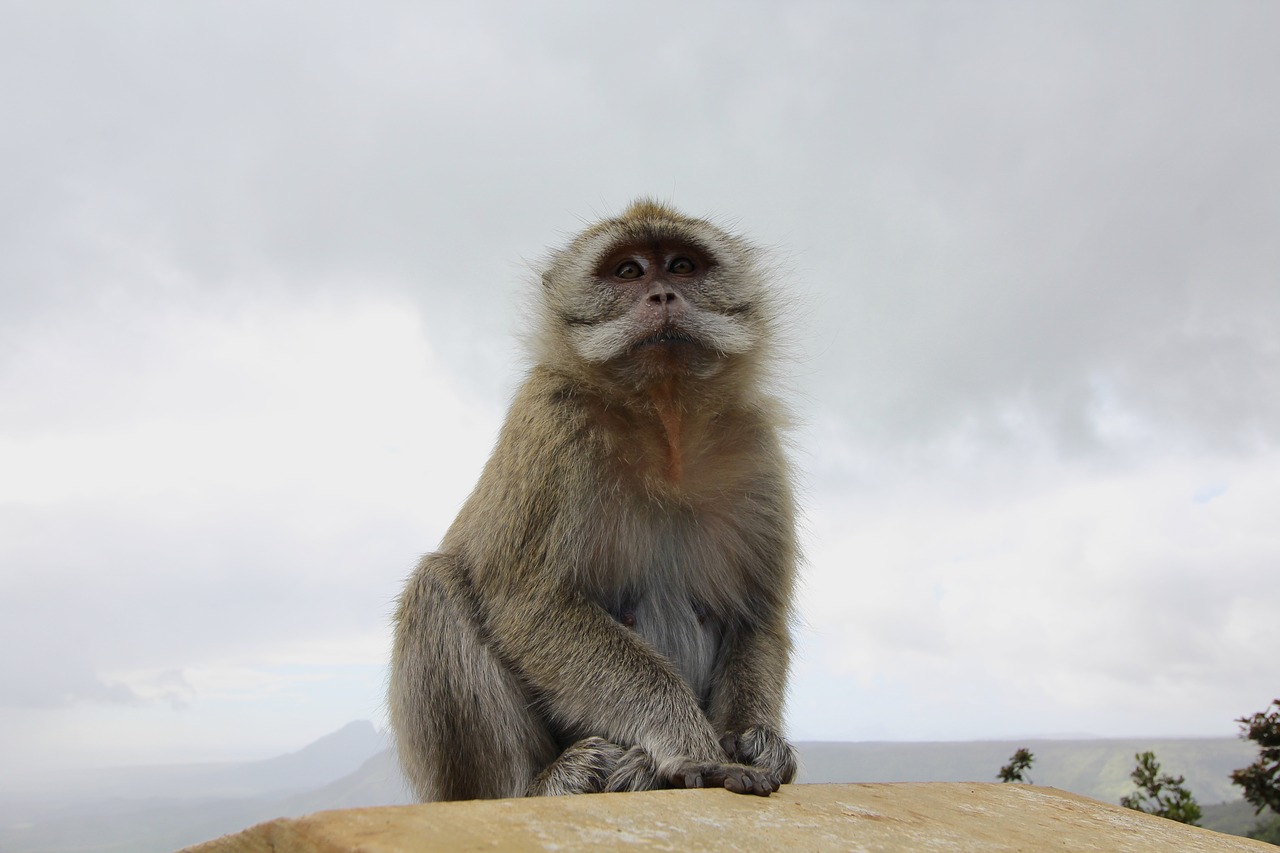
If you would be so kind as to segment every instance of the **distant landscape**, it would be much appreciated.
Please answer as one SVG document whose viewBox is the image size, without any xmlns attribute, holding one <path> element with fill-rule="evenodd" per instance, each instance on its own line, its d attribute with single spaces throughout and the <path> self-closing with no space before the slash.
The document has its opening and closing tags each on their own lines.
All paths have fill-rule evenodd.
<svg viewBox="0 0 1280 853">
<path fill-rule="evenodd" d="M 354 722 L 294 753 L 256 762 L 123 768 L 49 776 L 29 785 L 23 780 L 6 780 L 0 792 L 0 849 L 8 853 L 72 853 L 76 851 L 127 851 L 164 853 L 280 816 L 297 816 L 324 809 L 403 804 L 412 802 L 383 734 L 368 722 Z M 1235 738 L 1209 739 L 1048 740 L 924 743 L 801 743 L 801 782 L 995 781 L 998 770 L 1020 746 L 1030 749 L 1036 757 L 1030 772 L 1031 781 L 1113 803 L 1133 788 L 1129 778 L 1136 752 L 1154 751 L 1166 771 L 1185 776 L 1189 788 L 1205 810 L 1204 827 L 1241 833 L 1255 824 L 1253 813 L 1227 775 L 1257 757 L 1253 745 Z"/>
</svg>

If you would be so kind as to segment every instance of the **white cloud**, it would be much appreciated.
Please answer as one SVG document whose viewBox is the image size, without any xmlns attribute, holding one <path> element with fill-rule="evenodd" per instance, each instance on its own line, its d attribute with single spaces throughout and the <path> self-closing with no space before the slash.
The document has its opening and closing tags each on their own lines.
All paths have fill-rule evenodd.
<svg viewBox="0 0 1280 853">
<path fill-rule="evenodd" d="M 183 705 L 203 695 L 206 681 L 192 675 L 232 654 L 240 671 L 325 657 L 332 665 L 385 660 L 386 619 L 399 582 L 418 553 L 430 549 L 467 492 L 496 428 L 496 416 L 456 389 L 427 346 L 415 311 L 402 304 L 367 299 L 351 302 L 256 303 L 246 312 L 227 315 L 168 314 L 162 329 L 134 337 L 129 326 L 144 327 L 145 308 L 129 303 L 91 323 L 74 318 L 31 335 L 0 372 L 1 393 L 24 408 L 17 428 L 0 438 L 3 515 L 4 652 L 0 656 L 8 702 L 42 705 L 88 700 L 164 698 Z M 186 682 L 172 684 L 165 674 L 177 672 Z"/>
<path fill-rule="evenodd" d="M 1280 639 L 1272 611 L 1276 589 L 1272 568 L 1278 543 L 1270 511 L 1280 499 L 1280 455 L 1273 451 L 1244 458 L 1226 455 L 1128 457 L 1122 464 L 1044 458 L 1010 449 L 1019 471 L 993 447 L 974 457 L 934 451 L 923 471 L 885 464 L 889 472 L 828 501 L 811 519 L 813 537 L 802 607 L 810 634 L 807 663 L 844 682 L 850 707 L 837 724 L 845 736 L 868 736 L 884 723 L 858 709 L 855 693 L 881 681 L 896 682 L 890 715 L 899 738 L 923 731 L 980 734 L 1078 732 L 1102 724 L 1097 734 L 1232 734 L 1235 707 L 1251 707 L 1274 686 L 1265 655 Z M 949 709 L 951 727 L 937 719 L 939 701 L 970 711 Z M 1009 715 L 1010 693 L 1020 696 L 1016 714 Z"/>
</svg>

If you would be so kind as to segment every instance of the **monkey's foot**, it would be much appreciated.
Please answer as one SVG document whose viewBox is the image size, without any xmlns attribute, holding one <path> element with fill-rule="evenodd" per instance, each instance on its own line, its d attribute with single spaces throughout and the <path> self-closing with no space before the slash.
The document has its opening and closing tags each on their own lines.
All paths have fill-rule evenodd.
<svg viewBox="0 0 1280 853">
<path fill-rule="evenodd" d="M 752 766 L 768 773 L 775 779 L 775 785 L 793 782 L 797 769 L 797 753 L 791 743 L 772 729 L 761 726 L 753 726 L 739 733 L 728 732 L 720 738 L 720 742 L 731 761 Z"/>
<path fill-rule="evenodd" d="M 556 796 L 583 793 L 598 793 L 606 790 L 605 784 L 623 757 L 624 751 L 622 747 L 599 737 L 588 737 L 571 745 L 530 783 L 526 796 Z"/>
<path fill-rule="evenodd" d="M 615 792 L 656 790 L 669 787 L 659 769 L 657 763 L 650 753 L 641 747 L 635 746 L 626 751 L 605 784 L 605 791 Z"/>
</svg>

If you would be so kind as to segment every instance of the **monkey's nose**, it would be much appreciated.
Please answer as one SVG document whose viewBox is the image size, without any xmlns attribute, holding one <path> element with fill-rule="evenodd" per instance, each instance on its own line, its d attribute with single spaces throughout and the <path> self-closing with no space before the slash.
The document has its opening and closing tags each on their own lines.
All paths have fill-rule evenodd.
<svg viewBox="0 0 1280 853">
<path fill-rule="evenodd" d="M 671 317 L 682 314 L 684 299 L 681 293 L 674 287 L 664 281 L 656 281 L 651 284 L 646 297 L 652 309 Z"/>
</svg>

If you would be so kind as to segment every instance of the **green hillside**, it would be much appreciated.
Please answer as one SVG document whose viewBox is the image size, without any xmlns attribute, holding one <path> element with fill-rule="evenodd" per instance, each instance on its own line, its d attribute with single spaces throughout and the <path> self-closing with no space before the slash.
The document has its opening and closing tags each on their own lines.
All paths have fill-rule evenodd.
<svg viewBox="0 0 1280 853">
<path fill-rule="evenodd" d="M 1193 739 L 1154 739 L 1054 740 L 916 743 L 847 743 L 801 742 L 801 782 L 997 781 L 997 773 L 1019 747 L 1027 747 L 1036 757 L 1029 776 L 1035 784 L 1054 787 L 1113 803 L 1134 789 L 1129 776 L 1135 765 L 1135 753 L 1153 751 L 1165 772 L 1186 777 L 1188 788 L 1202 805 L 1239 799 L 1242 791 L 1230 783 L 1229 773 L 1252 762 L 1257 754 L 1255 745 L 1235 738 Z"/>
<path fill-rule="evenodd" d="M 1234 835 L 1245 836 L 1262 822 L 1280 821 L 1280 816 L 1268 810 L 1259 815 L 1255 814 L 1255 807 L 1241 799 L 1230 802 L 1205 806 L 1200 824 L 1203 828 Z"/>
</svg>

